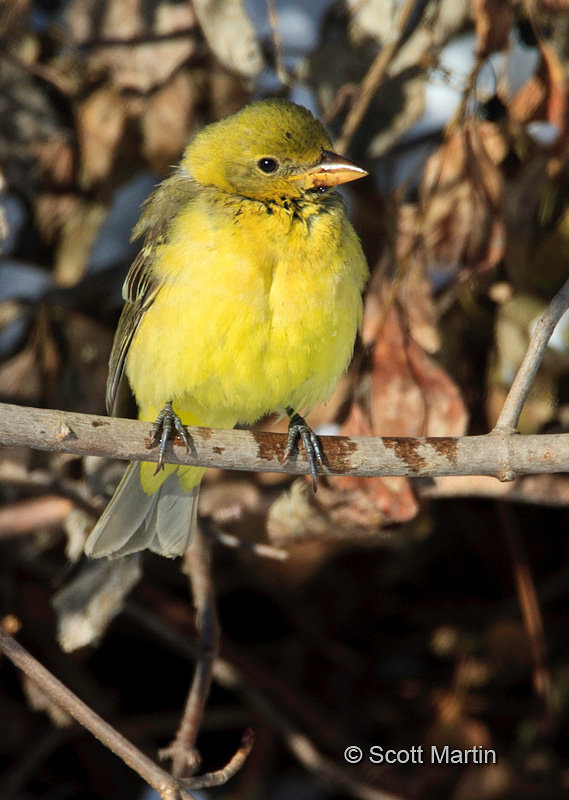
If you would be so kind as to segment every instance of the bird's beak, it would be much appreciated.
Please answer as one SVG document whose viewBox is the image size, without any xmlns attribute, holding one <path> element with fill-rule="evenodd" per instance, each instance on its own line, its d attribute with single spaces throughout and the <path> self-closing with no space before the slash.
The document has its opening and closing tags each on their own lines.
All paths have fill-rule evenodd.
<svg viewBox="0 0 569 800">
<path fill-rule="evenodd" d="M 351 161 L 331 151 L 323 151 L 321 159 L 317 164 L 300 174 L 292 176 L 292 180 L 302 182 L 304 189 L 331 187 L 367 176 L 368 172 Z"/>
</svg>

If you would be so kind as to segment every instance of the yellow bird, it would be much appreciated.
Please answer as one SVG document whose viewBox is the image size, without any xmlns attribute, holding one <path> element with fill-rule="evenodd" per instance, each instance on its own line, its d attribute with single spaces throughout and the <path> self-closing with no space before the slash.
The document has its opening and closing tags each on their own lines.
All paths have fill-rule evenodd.
<svg viewBox="0 0 569 800">
<path fill-rule="evenodd" d="M 177 431 L 187 443 L 184 424 L 232 429 L 237 423 L 250 424 L 272 411 L 289 414 L 288 455 L 302 438 L 314 480 L 321 455 L 318 440 L 299 413 L 328 397 L 349 363 L 362 314 L 362 293 L 368 273 L 360 242 L 347 218 L 343 200 L 332 187 L 367 175 L 366 171 L 334 152 L 324 127 L 305 108 L 283 100 L 271 99 L 251 104 L 234 115 L 203 128 L 188 146 L 176 172 L 159 186 L 146 203 L 132 237 L 145 236 L 142 250 L 130 269 L 123 288 L 125 304 L 114 341 L 107 390 L 107 409 L 113 414 L 123 375 L 127 376 L 143 421 L 154 421 L 153 439 L 160 442 L 160 464 L 131 462 L 108 507 L 87 539 L 86 552 L 91 557 L 126 555 L 146 548 L 172 558 L 185 552 L 195 527 L 198 490 L 205 469 L 162 464 L 168 438 Z"/>
</svg>

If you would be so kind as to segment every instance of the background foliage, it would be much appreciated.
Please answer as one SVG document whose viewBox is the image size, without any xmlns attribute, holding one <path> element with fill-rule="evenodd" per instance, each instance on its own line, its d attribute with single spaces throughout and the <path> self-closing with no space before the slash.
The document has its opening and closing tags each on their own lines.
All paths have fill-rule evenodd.
<svg viewBox="0 0 569 800">
<path fill-rule="evenodd" d="M 0 400 L 103 414 L 106 365 L 121 303 L 120 287 L 137 246 L 128 240 L 142 200 L 178 159 L 188 139 L 206 123 L 230 114 L 254 98 L 276 93 L 313 106 L 346 154 L 369 169 L 374 178 L 354 185 L 346 199 L 372 268 L 363 329 L 351 369 L 329 402 L 311 413 L 312 425 L 349 435 L 436 436 L 486 432 L 495 422 L 539 314 L 566 278 L 569 260 L 568 113 L 569 10 L 564 0 L 432 0 L 402 3 L 368 0 L 303 4 L 199 0 L 4 0 L 0 5 L 0 167 L 3 181 L 2 258 L 0 265 Z M 215 549 L 214 577 L 223 632 L 222 655 L 235 672 L 214 684 L 199 743 L 206 770 L 225 764 L 249 724 L 256 730 L 256 745 L 244 768 L 217 796 L 241 798 L 381 798 L 380 788 L 399 798 L 557 798 L 569 792 L 568 721 L 569 705 L 567 477 L 539 475 L 502 488 L 494 479 L 332 479 L 312 497 L 308 483 L 284 481 L 282 476 L 210 473 L 205 482 L 200 510 L 214 525 L 249 542 L 268 542 L 289 552 L 286 562 L 220 546 Z M 0 615 L 40 659 L 97 710 L 151 755 L 173 737 L 192 672 L 186 646 L 195 634 L 193 613 L 179 565 L 150 556 L 118 575 L 89 571 L 78 561 L 86 533 L 121 476 L 121 464 L 6 449 L 0 455 Z M 4 663 L 0 667 L 1 798 L 135 798 L 144 791 L 132 774 Z M 561 321 L 520 420 L 522 433 L 568 430 L 569 329 Z M 430 744 L 497 749 L 498 765 L 386 767 L 344 764 L 342 753 L 349 744 L 403 748 Z M 133 585 L 125 610 L 106 627 Z"/>
</svg>

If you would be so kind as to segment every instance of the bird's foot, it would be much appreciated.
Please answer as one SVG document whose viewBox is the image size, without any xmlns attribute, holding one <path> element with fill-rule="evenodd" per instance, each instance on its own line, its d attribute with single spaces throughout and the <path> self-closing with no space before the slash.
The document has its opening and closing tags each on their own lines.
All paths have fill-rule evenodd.
<svg viewBox="0 0 569 800">
<path fill-rule="evenodd" d="M 153 425 L 150 436 L 150 447 L 159 441 L 159 450 L 157 466 L 154 475 L 164 468 L 164 460 L 168 440 L 175 438 L 176 434 L 180 436 L 186 447 L 186 451 L 190 452 L 188 436 L 180 419 L 177 414 L 173 411 L 172 402 L 168 402 L 162 409 Z"/>
<path fill-rule="evenodd" d="M 323 466 L 323 454 L 320 443 L 317 436 L 307 424 L 303 417 L 291 410 L 286 409 L 290 419 L 288 433 L 288 438 L 284 456 L 286 461 L 291 456 L 300 438 L 303 442 L 309 464 L 310 473 L 314 492 L 317 492 L 317 480 L 318 474 L 317 463 Z"/>
</svg>

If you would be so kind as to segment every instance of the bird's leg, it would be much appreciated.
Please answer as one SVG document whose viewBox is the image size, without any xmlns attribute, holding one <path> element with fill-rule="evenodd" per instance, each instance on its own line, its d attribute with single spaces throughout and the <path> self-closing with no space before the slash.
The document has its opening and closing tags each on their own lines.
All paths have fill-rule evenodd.
<svg viewBox="0 0 569 800">
<path fill-rule="evenodd" d="M 174 438 L 176 433 L 180 436 L 186 447 L 186 451 L 189 452 L 189 443 L 188 436 L 180 419 L 173 409 L 171 400 L 162 409 L 152 427 L 150 438 L 150 446 L 159 441 L 159 456 L 154 476 L 164 467 L 164 460 L 168 439 Z"/>
<path fill-rule="evenodd" d="M 290 408 L 287 408 L 286 411 L 289 417 L 288 439 L 285 451 L 285 460 L 290 457 L 300 438 L 303 442 L 309 464 L 310 471 L 314 493 L 317 489 L 317 462 L 323 465 L 323 453 L 317 436 L 307 424 L 303 417 Z"/>
</svg>

